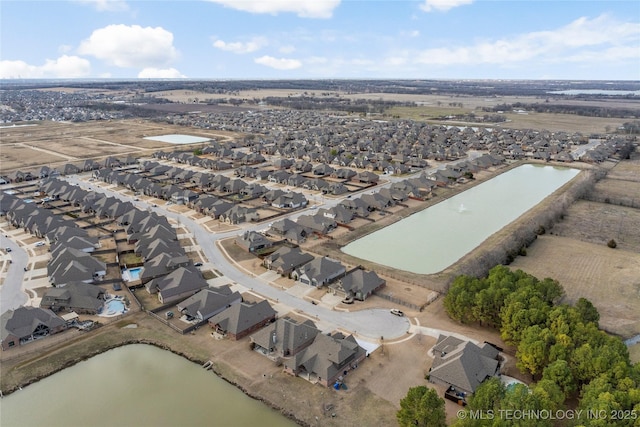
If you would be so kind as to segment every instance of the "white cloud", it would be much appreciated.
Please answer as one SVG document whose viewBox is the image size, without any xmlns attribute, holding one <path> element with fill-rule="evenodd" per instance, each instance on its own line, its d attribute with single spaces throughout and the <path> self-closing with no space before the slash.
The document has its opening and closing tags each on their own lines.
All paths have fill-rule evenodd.
<svg viewBox="0 0 640 427">
<path fill-rule="evenodd" d="M 295 47 L 290 45 L 285 45 L 287 46 L 283 46 L 278 49 L 279 52 L 285 54 L 290 54 L 296 51 L 296 49 Z"/>
<path fill-rule="evenodd" d="M 0 78 L 79 78 L 88 76 L 90 72 L 91 66 L 89 61 L 80 57 L 64 55 L 54 60 L 47 59 L 43 65 L 32 65 L 20 60 L 6 60 L 0 61 Z"/>
<path fill-rule="evenodd" d="M 269 43 L 265 37 L 255 37 L 250 40 L 246 42 L 226 42 L 222 40 L 218 39 L 214 39 L 213 46 L 219 49 L 236 53 L 241 54 L 253 52 L 258 50 L 267 45 Z"/>
<path fill-rule="evenodd" d="M 471 4 L 475 0 L 425 0 L 424 4 L 419 7 L 426 12 L 430 12 L 434 10 L 442 11 L 444 12 L 456 7 Z"/>
<path fill-rule="evenodd" d="M 173 44 L 173 34 L 161 27 L 141 27 L 137 25 L 128 26 L 120 24 L 121 25 L 111 25 L 94 31 L 89 38 L 83 41 L 78 49 L 79 53 L 93 56 L 117 67 L 133 67 L 140 68 L 165 66 L 178 57 L 178 53 Z"/>
<path fill-rule="evenodd" d="M 145 68 L 138 74 L 138 78 L 151 79 L 159 78 L 160 79 L 183 78 L 187 77 L 174 68 L 165 69 L 149 68 Z"/>
<path fill-rule="evenodd" d="M 264 56 L 254 59 L 254 62 L 269 67 L 280 70 L 290 70 L 299 68 L 302 66 L 302 62 L 298 60 L 294 59 L 281 58 L 277 58 L 270 56 Z"/>
<path fill-rule="evenodd" d="M 335 8 L 340 4 L 341 0 L 239 0 L 209 0 L 209 1 L 220 4 L 233 9 L 260 14 L 277 14 L 281 12 L 296 13 L 299 17 L 308 18 L 330 18 Z"/>
<path fill-rule="evenodd" d="M 125 0 L 75 0 L 79 3 L 89 4 L 94 6 L 98 11 L 109 11 L 113 12 L 129 10 L 129 6 Z"/>
<path fill-rule="evenodd" d="M 571 58 L 582 58 L 586 61 L 596 61 L 596 57 L 628 57 L 634 49 L 637 57 L 637 47 L 640 40 L 640 24 L 619 22 L 605 15 L 593 19 L 580 18 L 563 27 L 553 30 L 527 33 L 504 39 L 478 41 L 468 46 L 440 47 L 423 50 L 417 54 L 415 62 L 423 64 L 443 65 L 510 64 L 527 61 L 566 62 Z"/>
<path fill-rule="evenodd" d="M 58 48 L 58 52 L 62 54 L 68 53 L 72 51 L 73 47 L 69 45 L 60 45 Z"/>
</svg>

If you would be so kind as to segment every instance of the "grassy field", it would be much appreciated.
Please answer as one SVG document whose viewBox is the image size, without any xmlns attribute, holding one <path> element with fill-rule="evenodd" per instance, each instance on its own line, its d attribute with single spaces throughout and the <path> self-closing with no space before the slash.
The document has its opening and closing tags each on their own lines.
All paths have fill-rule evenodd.
<svg viewBox="0 0 640 427">
<path fill-rule="evenodd" d="M 618 248 L 633 252 L 640 253 L 640 209 L 631 208 L 609 204 L 586 201 L 581 200 L 570 206 L 564 220 L 556 224 L 552 230 L 552 234 L 605 246 L 610 239 L 614 239 L 618 244 Z"/>
<path fill-rule="evenodd" d="M 582 296 L 588 299 L 599 309 L 601 317 L 600 326 L 610 332 L 627 337 L 640 333 L 640 257 L 640 253 L 609 248 L 605 245 L 583 242 L 572 238 L 546 235 L 540 237 L 527 250 L 527 256 L 517 258 L 510 266 L 514 269 L 521 269 L 539 278 L 551 277 L 559 281 L 566 293 L 565 302 L 573 303 Z"/>
<path fill-rule="evenodd" d="M 513 129 L 545 129 L 551 131 L 579 132 L 584 134 L 595 133 L 605 133 L 607 129 L 615 129 L 623 124 L 628 119 L 606 118 L 590 117 L 567 114 L 536 113 L 520 114 L 509 112 L 503 114 L 508 121 L 495 124 L 491 123 L 476 124 L 479 126 L 508 128 Z M 426 121 L 434 123 L 465 124 L 458 122 L 444 122 L 432 119 L 436 117 L 473 113 L 479 116 L 486 114 L 466 106 L 454 108 L 448 107 L 444 103 L 440 106 L 400 107 L 393 107 L 386 111 L 385 115 L 411 119 L 417 121 Z"/>
</svg>

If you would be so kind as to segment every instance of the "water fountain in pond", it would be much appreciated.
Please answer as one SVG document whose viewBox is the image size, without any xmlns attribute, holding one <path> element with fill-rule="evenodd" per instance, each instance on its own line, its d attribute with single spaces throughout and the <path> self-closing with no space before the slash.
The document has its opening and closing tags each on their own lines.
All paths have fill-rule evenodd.
<svg viewBox="0 0 640 427">
<path fill-rule="evenodd" d="M 467 211 L 467 210 L 463 203 L 461 203 L 458 209 L 459 214 L 460 213 L 463 213 Z"/>
</svg>

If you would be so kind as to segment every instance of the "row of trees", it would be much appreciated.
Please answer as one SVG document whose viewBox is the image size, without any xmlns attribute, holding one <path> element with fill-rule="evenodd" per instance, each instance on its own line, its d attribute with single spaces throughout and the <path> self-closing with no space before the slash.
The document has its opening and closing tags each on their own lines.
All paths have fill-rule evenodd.
<svg viewBox="0 0 640 427">
<path fill-rule="evenodd" d="M 604 107 L 593 105 L 556 104 L 544 103 L 525 103 L 518 102 L 511 104 L 499 104 L 493 107 L 484 107 L 483 110 L 489 112 L 509 111 L 513 109 L 521 109 L 543 113 L 566 114 L 573 114 L 582 116 L 597 117 L 636 118 L 640 118 L 640 112 L 634 108 L 616 108 Z"/>
<path fill-rule="evenodd" d="M 550 279 L 540 280 L 520 270 L 512 271 L 502 265 L 491 270 L 487 277 L 480 279 L 464 275 L 456 278 L 444 300 L 445 309 L 452 318 L 465 323 L 479 323 L 499 329 L 505 342 L 516 347 L 517 368 L 530 374 L 534 382 L 530 388 L 519 386 L 506 389 L 496 380 L 488 381 L 480 386 L 470 401 L 470 410 L 497 411 L 501 409 L 554 410 L 563 409 L 566 402 L 579 399 L 578 408 L 584 410 L 619 411 L 636 414 L 640 419 L 640 364 L 631 365 L 627 348 L 619 338 L 609 336 L 598 328 L 599 313 L 590 301 L 582 298 L 573 306 L 557 303 L 564 293 L 557 281 Z M 636 421 L 630 418 L 611 424 L 611 420 L 583 419 L 578 423 L 585 426 L 608 425 L 632 426 Z M 476 420 L 463 420 L 458 425 L 508 425 Z M 518 425 L 550 425 L 551 420 L 534 419 L 528 424 L 520 419 Z"/>
</svg>

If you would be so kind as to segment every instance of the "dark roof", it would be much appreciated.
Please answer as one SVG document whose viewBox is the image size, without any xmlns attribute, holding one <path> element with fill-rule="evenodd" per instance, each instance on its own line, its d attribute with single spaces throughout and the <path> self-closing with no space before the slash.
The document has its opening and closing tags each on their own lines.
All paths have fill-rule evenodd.
<svg viewBox="0 0 640 427">
<path fill-rule="evenodd" d="M 223 330 L 229 333 L 236 335 L 268 319 L 275 318 L 277 313 L 271 306 L 268 301 L 264 300 L 254 304 L 244 302 L 233 305 L 222 312 L 209 319 L 210 325 L 217 325 Z"/>
</svg>

